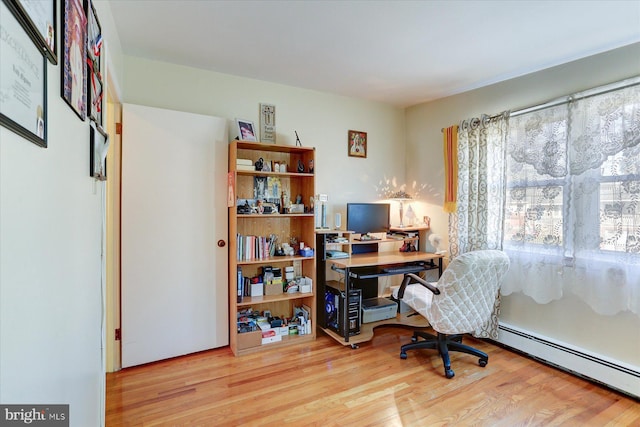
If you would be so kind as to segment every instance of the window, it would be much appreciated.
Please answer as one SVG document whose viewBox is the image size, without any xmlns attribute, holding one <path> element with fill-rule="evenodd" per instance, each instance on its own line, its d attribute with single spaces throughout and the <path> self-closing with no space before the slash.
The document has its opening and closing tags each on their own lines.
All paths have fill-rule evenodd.
<svg viewBox="0 0 640 427">
<path fill-rule="evenodd" d="M 615 155 L 611 156 L 603 163 L 601 170 L 598 197 L 599 195 L 600 250 L 636 253 L 640 253 L 640 194 L 640 145 L 624 150 Z"/>
<path fill-rule="evenodd" d="M 506 179 L 507 191 L 505 209 L 505 225 L 504 238 L 506 246 L 525 246 L 555 251 L 559 251 L 564 244 L 565 206 L 567 190 L 567 129 L 566 106 L 557 106 L 533 113 L 520 115 L 510 119 L 507 142 Z"/>
<path fill-rule="evenodd" d="M 509 134 L 507 143 L 505 215 L 504 241 L 506 247 L 557 253 L 572 257 L 577 253 L 612 252 L 640 254 L 640 91 L 637 85 L 598 94 L 584 94 L 576 99 L 512 117 L 509 123 Z"/>
</svg>

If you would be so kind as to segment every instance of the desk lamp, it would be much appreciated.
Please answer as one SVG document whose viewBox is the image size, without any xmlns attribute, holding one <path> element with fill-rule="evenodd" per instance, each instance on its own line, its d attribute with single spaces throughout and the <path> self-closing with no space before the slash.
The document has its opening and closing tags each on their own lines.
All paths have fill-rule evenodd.
<svg viewBox="0 0 640 427">
<path fill-rule="evenodd" d="M 411 195 L 410 195 L 404 191 L 397 191 L 391 195 L 390 199 L 399 202 L 399 212 L 400 224 L 398 228 L 404 228 L 403 219 L 404 214 L 403 203 L 412 199 Z"/>
</svg>

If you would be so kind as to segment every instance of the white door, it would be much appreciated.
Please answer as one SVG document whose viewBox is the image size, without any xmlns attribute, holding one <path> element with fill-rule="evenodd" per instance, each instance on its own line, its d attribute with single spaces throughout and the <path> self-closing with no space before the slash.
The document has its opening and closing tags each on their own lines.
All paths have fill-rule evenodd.
<svg viewBox="0 0 640 427">
<path fill-rule="evenodd" d="M 227 212 L 226 196 L 228 144 L 226 119 L 130 104 L 123 104 L 122 156 L 121 289 L 122 367 L 132 366 L 221 346 L 228 345 L 228 293 Z"/>
</svg>

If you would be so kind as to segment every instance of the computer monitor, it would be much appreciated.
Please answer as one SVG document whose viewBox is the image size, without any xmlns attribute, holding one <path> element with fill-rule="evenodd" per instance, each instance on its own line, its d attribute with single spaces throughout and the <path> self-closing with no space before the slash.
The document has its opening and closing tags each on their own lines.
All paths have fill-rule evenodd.
<svg viewBox="0 0 640 427">
<path fill-rule="evenodd" d="M 369 233 L 381 233 L 390 231 L 390 204 L 386 203 L 347 203 L 347 229 L 356 233 L 362 234 Z M 354 279 L 353 284 L 354 288 L 362 289 L 362 299 L 378 297 L 378 278 L 370 278 L 368 279 Z M 378 251 L 378 243 L 360 243 L 352 246 L 352 254 L 373 253 Z M 369 269 L 371 273 L 375 273 L 379 267 L 372 266 L 359 268 L 360 273 L 366 274 Z"/>
<path fill-rule="evenodd" d="M 388 232 L 390 228 L 390 204 L 386 203 L 347 203 L 347 229 L 359 234 Z"/>
</svg>

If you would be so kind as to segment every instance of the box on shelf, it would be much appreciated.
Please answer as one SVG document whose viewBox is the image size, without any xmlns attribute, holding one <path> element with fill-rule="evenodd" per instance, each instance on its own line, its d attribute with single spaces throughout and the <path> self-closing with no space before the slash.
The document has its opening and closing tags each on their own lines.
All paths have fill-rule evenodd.
<svg viewBox="0 0 640 427">
<path fill-rule="evenodd" d="M 304 248 L 299 250 L 299 254 L 302 256 L 307 257 L 311 257 L 314 255 L 314 251 L 312 248 L 306 247 Z"/>
<path fill-rule="evenodd" d="M 283 336 L 287 336 L 289 333 L 289 327 L 287 324 L 286 326 L 282 326 L 276 329 L 276 331 L 279 335 Z"/>
<path fill-rule="evenodd" d="M 270 283 L 266 285 L 265 286 L 264 294 L 267 295 L 279 295 L 283 293 L 283 287 L 282 283 Z"/>
<path fill-rule="evenodd" d="M 250 332 L 242 333 L 237 333 L 237 348 L 241 350 L 243 349 L 260 346 L 262 343 L 262 331 L 259 330 Z"/>
<path fill-rule="evenodd" d="M 262 319 L 257 320 L 257 324 L 259 328 L 262 332 L 268 331 L 272 329 L 268 319 L 264 318 L 260 318 Z"/>
<path fill-rule="evenodd" d="M 299 287 L 299 292 L 302 293 L 311 293 L 312 291 L 312 279 L 308 277 L 305 277 L 301 279 Z"/>
<path fill-rule="evenodd" d="M 304 204 L 291 204 L 289 208 L 289 213 L 304 213 Z"/>
<path fill-rule="evenodd" d="M 281 341 L 283 337 L 274 330 L 269 330 L 267 331 L 262 331 L 261 336 L 261 344 L 266 344 L 274 342 Z"/>
<path fill-rule="evenodd" d="M 264 288 L 263 283 L 252 283 L 250 286 L 250 295 L 251 297 L 255 297 L 264 295 Z"/>
</svg>

